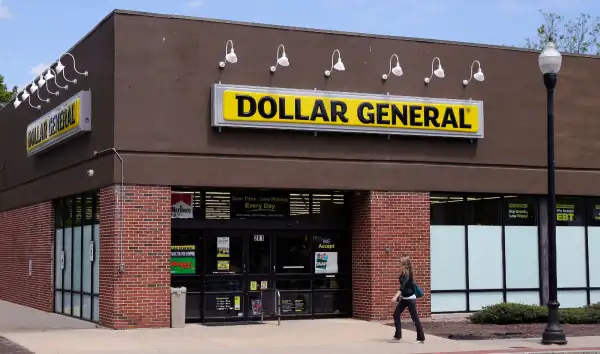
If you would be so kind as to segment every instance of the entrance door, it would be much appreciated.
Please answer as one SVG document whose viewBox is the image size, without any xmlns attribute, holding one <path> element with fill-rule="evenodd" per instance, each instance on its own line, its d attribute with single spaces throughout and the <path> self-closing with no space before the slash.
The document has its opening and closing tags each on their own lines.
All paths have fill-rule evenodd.
<svg viewBox="0 0 600 354">
<path fill-rule="evenodd" d="M 260 319 L 260 308 L 265 305 L 264 311 L 272 312 L 272 301 L 267 301 L 267 297 L 261 300 L 261 290 L 273 288 L 272 236 L 266 232 L 254 231 L 218 231 L 206 232 L 205 243 L 205 253 L 206 267 L 204 311 L 206 321 L 223 320 L 231 320 L 254 321 Z"/>
<path fill-rule="evenodd" d="M 272 247 L 273 239 L 272 235 L 266 232 L 256 231 L 248 234 L 246 238 L 248 250 L 247 255 L 247 274 L 245 274 L 245 288 L 246 310 L 245 316 L 246 320 L 251 321 L 259 320 L 261 308 L 267 315 L 274 312 L 274 303 L 273 298 L 274 294 L 262 291 L 274 288 Z"/>
</svg>

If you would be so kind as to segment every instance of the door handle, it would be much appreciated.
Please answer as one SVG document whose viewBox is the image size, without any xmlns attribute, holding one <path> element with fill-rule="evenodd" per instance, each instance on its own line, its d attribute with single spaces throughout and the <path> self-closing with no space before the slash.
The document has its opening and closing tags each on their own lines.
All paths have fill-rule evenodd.
<svg viewBox="0 0 600 354">
<path fill-rule="evenodd" d="M 60 269 L 63 270 L 64 270 L 65 263 L 65 259 L 64 250 L 61 250 L 60 253 Z"/>
<path fill-rule="evenodd" d="M 94 260 L 94 245 L 93 241 L 90 241 L 89 246 L 89 262 L 93 262 Z"/>
</svg>

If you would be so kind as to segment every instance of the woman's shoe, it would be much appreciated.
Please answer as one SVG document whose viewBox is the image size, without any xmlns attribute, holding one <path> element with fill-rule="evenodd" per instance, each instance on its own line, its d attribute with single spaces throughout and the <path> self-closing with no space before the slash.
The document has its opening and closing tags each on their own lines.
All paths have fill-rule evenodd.
<svg viewBox="0 0 600 354">
<path fill-rule="evenodd" d="M 400 340 L 403 338 L 400 336 L 395 335 L 392 337 L 396 340 Z"/>
<path fill-rule="evenodd" d="M 418 340 L 412 343 L 416 344 L 424 344 L 424 341 Z"/>
</svg>

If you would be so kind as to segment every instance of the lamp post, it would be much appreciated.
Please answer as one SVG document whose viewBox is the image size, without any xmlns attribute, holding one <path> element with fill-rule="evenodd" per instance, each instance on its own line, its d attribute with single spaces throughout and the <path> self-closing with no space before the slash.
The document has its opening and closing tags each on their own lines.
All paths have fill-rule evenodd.
<svg viewBox="0 0 600 354">
<path fill-rule="evenodd" d="M 547 171 L 547 208 L 548 236 L 549 280 L 548 323 L 543 333 L 542 344 L 552 344 L 565 345 L 567 342 L 565 333 L 560 326 L 559 315 L 559 309 L 560 305 L 557 298 L 557 269 L 556 246 L 556 204 L 555 181 L 554 134 L 554 96 L 557 80 L 557 75 L 561 67 L 562 59 L 561 55 L 557 50 L 555 44 L 550 40 L 545 46 L 538 60 L 539 67 L 543 75 L 543 78 L 547 93 L 547 156 L 548 160 Z"/>
</svg>

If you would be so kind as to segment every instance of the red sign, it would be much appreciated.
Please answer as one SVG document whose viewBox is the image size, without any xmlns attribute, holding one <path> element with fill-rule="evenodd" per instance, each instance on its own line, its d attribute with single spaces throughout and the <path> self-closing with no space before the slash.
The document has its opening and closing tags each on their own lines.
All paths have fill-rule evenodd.
<svg viewBox="0 0 600 354">
<path fill-rule="evenodd" d="M 172 218 L 193 218 L 193 193 L 184 193 L 178 192 L 180 193 L 172 193 L 171 199 L 172 209 Z"/>
</svg>

